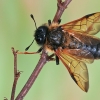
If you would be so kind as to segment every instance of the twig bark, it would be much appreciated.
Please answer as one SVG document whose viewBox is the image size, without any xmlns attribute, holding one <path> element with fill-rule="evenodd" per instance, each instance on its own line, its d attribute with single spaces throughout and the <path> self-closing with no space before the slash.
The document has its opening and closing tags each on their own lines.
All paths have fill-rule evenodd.
<svg viewBox="0 0 100 100">
<path fill-rule="evenodd" d="M 46 64 L 48 57 L 47 52 L 46 54 L 45 50 L 43 50 L 41 57 L 37 65 L 31 75 L 28 80 L 19 94 L 16 98 L 15 100 L 23 100 L 24 97 L 27 93 L 33 84 L 37 77 L 43 66 Z"/>
<path fill-rule="evenodd" d="M 53 22 L 58 22 L 58 21 L 61 17 L 64 11 L 67 7 L 68 5 L 72 0 L 65 0 L 63 3 L 62 0 L 56 0 L 58 1 L 57 6 L 57 11 L 53 20 Z"/>
<path fill-rule="evenodd" d="M 19 51 L 15 51 L 13 47 L 12 50 L 14 57 L 14 80 L 12 89 L 11 98 L 10 100 L 14 100 L 16 87 L 18 79 L 20 75 L 20 73 L 21 72 L 17 71 L 17 52 Z"/>
<path fill-rule="evenodd" d="M 54 55 L 54 54 L 50 56 L 49 57 L 45 51 L 44 49 L 42 52 L 42 54 L 38 63 L 35 69 L 34 70 L 26 83 L 19 94 L 18 95 L 15 100 L 23 100 L 23 99 L 33 84 L 36 79 L 42 68 L 46 63 L 48 61 L 55 60 L 52 58 Z M 57 7 L 58 5 L 57 11 L 53 20 L 53 22 L 58 22 L 58 21 L 61 17 L 61 16 L 66 8 L 67 8 L 68 4 L 72 1 L 70 0 L 65 0 L 63 3 L 62 0 L 57 0 L 58 2 Z M 15 91 L 18 78 L 18 76 L 16 80 L 16 76 L 18 73 L 16 68 L 18 67 L 16 67 L 15 66 L 17 66 L 17 55 L 16 55 L 14 49 L 12 49 L 14 52 L 13 51 L 14 57 L 14 75 L 15 75 L 13 87 L 12 91 L 13 93 L 11 97 L 11 100 L 14 100 Z"/>
</svg>

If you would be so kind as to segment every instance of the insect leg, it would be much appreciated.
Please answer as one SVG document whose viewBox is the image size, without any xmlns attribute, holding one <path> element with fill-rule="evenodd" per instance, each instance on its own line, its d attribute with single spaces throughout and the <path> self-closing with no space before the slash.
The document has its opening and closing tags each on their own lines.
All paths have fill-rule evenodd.
<svg viewBox="0 0 100 100">
<path fill-rule="evenodd" d="M 40 49 L 36 52 L 17 52 L 17 54 L 36 54 L 41 52 L 43 48 L 42 46 L 41 48 L 38 48 Z"/>
<path fill-rule="evenodd" d="M 52 58 L 56 55 L 54 53 L 49 56 L 48 57 L 48 61 L 55 61 L 55 58 Z"/>
<path fill-rule="evenodd" d="M 48 20 L 48 24 L 50 27 L 51 23 L 51 20 Z"/>
<path fill-rule="evenodd" d="M 43 46 L 42 48 L 41 46 L 37 52 L 38 53 L 39 53 L 43 50 Z"/>
<path fill-rule="evenodd" d="M 48 24 L 50 27 L 51 23 L 51 20 L 48 20 Z M 61 23 L 61 19 L 59 19 L 58 22 L 59 25 Z"/>
<path fill-rule="evenodd" d="M 59 59 L 57 55 L 56 56 L 56 65 L 59 65 Z"/>
<path fill-rule="evenodd" d="M 58 22 L 59 25 L 61 23 L 61 19 L 59 19 Z"/>
</svg>

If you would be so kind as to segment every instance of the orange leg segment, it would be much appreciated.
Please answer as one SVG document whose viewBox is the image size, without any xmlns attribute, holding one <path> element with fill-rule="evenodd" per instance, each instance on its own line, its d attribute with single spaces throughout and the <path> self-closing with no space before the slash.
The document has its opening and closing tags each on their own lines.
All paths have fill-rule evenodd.
<svg viewBox="0 0 100 100">
<path fill-rule="evenodd" d="M 27 51 L 23 52 L 17 52 L 17 54 L 37 54 L 41 52 L 43 48 L 42 46 L 37 52 L 25 52 Z"/>
<path fill-rule="evenodd" d="M 17 52 L 17 54 L 36 54 L 40 52 L 38 52 Z"/>
</svg>

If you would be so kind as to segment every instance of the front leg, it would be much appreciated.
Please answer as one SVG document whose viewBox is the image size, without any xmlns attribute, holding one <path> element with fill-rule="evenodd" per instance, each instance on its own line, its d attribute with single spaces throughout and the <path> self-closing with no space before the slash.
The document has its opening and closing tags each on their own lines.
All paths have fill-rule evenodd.
<svg viewBox="0 0 100 100">
<path fill-rule="evenodd" d="M 56 65 L 59 65 L 59 59 L 57 55 L 55 56 L 56 58 Z"/>
<path fill-rule="evenodd" d="M 43 46 L 42 48 L 41 46 L 37 52 L 17 52 L 17 54 L 35 54 L 39 53 L 43 50 Z"/>
</svg>

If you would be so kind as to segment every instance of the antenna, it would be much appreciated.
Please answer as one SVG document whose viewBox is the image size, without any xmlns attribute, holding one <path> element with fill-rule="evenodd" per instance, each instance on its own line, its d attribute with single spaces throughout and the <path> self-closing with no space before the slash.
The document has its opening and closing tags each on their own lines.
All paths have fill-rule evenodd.
<svg viewBox="0 0 100 100">
<path fill-rule="evenodd" d="M 37 26 L 33 15 L 32 14 L 30 15 L 33 20 L 35 24 L 36 30 L 37 28 Z"/>
<path fill-rule="evenodd" d="M 31 44 L 24 50 L 27 51 L 33 43 L 35 41 L 33 40 Z"/>
<path fill-rule="evenodd" d="M 36 30 L 37 28 L 37 26 L 33 15 L 32 14 L 30 15 L 33 20 L 35 24 Z M 35 41 L 33 40 L 31 44 L 24 50 L 27 51 L 33 43 Z"/>
</svg>

